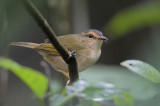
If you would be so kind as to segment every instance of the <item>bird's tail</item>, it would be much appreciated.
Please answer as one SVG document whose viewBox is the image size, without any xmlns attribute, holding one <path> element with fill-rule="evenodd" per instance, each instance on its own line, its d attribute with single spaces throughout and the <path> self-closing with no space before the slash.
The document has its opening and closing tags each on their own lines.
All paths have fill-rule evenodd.
<svg viewBox="0 0 160 106">
<path fill-rule="evenodd" d="M 40 44 L 28 42 L 11 42 L 10 45 L 19 46 L 29 48 L 34 49 L 40 46 Z"/>
</svg>

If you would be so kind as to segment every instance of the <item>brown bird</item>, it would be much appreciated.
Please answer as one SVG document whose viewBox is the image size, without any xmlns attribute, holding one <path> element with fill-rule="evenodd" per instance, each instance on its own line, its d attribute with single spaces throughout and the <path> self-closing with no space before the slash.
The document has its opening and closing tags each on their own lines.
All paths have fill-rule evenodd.
<svg viewBox="0 0 160 106">
<path fill-rule="evenodd" d="M 101 54 L 101 48 L 103 41 L 103 40 L 107 40 L 107 38 L 103 36 L 102 32 L 99 31 L 94 29 L 90 29 L 78 34 L 72 34 L 61 36 L 58 37 L 58 39 L 64 46 L 69 51 L 74 51 L 76 52 L 76 56 L 78 67 L 78 71 L 80 72 L 86 69 L 95 63 L 96 63 L 99 58 Z M 68 66 L 67 65 L 58 52 L 52 45 L 52 44 L 48 42 L 46 43 L 40 43 L 42 44 L 27 42 L 12 42 L 11 45 L 20 46 L 30 48 L 35 50 L 40 53 L 47 62 L 56 70 L 62 73 L 69 79 L 68 68 Z"/>
</svg>

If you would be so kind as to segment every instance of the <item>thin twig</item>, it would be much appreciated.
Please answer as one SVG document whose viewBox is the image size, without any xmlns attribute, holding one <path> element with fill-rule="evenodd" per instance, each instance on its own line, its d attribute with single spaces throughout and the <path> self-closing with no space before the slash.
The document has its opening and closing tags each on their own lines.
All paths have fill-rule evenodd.
<svg viewBox="0 0 160 106">
<path fill-rule="evenodd" d="M 45 33 L 48 38 L 52 44 L 56 49 L 64 60 L 68 65 L 70 80 L 71 84 L 72 83 L 78 79 L 79 77 L 78 73 L 77 62 L 75 57 L 76 56 L 71 53 L 72 54 L 70 54 L 67 49 L 64 48 L 64 47 L 58 40 L 55 33 L 54 33 L 52 29 L 46 20 L 34 5 L 30 0 L 23 0 L 25 6 L 28 11 L 35 20 L 40 26 Z M 70 43 L 69 41 L 68 43 Z"/>
</svg>

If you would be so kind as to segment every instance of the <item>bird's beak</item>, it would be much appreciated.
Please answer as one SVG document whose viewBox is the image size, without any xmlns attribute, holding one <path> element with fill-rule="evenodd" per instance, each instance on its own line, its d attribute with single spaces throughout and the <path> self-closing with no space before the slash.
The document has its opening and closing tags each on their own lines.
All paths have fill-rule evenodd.
<svg viewBox="0 0 160 106">
<path fill-rule="evenodd" d="M 104 40 L 108 40 L 105 36 L 101 36 L 97 39 Z"/>
</svg>

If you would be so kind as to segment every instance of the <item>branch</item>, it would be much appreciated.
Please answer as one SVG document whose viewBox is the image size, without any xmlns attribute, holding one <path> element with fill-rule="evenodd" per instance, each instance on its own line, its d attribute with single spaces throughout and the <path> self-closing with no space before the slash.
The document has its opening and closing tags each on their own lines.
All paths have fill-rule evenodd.
<svg viewBox="0 0 160 106">
<path fill-rule="evenodd" d="M 54 32 L 50 26 L 47 21 L 42 15 L 39 11 L 30 0 L 23 0 L 23 2 L 26 8 L 30 14 L 39 25 L 41 27 L 45 34 L 48 38 L 52 44 L 56 49 L 59 53 L 63 59 L 68 65 L 70 79 L 70 83 L 72 83 L 78 79 L 79 77 L 78 73 L 77 62 L 75 56 L 72 52 L 73 51 L 68 52 L 67 48 L 66 50 L 65 48 L 58 40 L 55 33 Z M 69 41 L 68 43 L 70 43 Z"/>
</svg>

